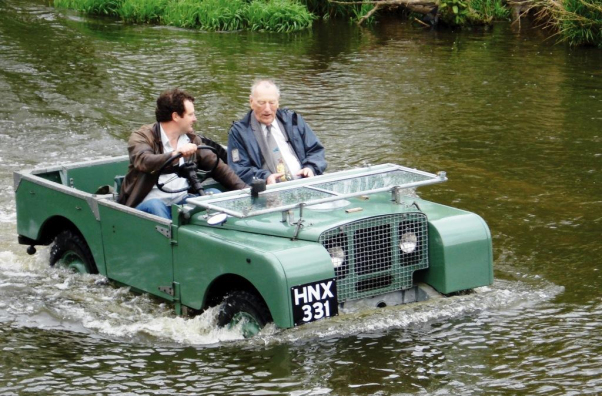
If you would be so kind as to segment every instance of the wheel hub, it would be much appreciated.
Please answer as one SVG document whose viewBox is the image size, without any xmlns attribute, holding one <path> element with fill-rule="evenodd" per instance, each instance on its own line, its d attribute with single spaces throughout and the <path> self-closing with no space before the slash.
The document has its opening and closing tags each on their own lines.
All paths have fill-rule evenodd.
<svg viewBox="0 0 602 396">
<path fill-rule="evenodd" d="M 233 316 L 228 328 L 232 329 L 237 327 L 241 329 L 244 338 L 248 338 L 252 337 L 261 331 L 261 327 L 257 320 L 250 314 L 246 312 L 238 312 Z"/>
<path fill-rule="evenodd" d="M 71 271 L 75 273 L 83 273 L 81 274 L 89 273 L 88 269 L 83 259 L 76 253 L 72 251 L 67 251 L 61 258 L 57 263 L 61 267 L 66 268 Z"/>
</svg>

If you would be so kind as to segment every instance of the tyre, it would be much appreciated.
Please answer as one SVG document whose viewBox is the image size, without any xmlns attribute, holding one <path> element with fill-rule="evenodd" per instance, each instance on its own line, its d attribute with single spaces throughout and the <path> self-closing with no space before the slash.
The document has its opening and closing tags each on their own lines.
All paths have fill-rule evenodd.
<svg viewBox="0 0 602 396">
<path fill-rule="evenodd" d="M 218 326 L 232 328 L 236 326 L 241 326 L 242 331 L 244 338 L 249 338 L 255 335 L 268 323 L 272 320 L 270 313 L 267 307 L 260 297 L 253 293 L 245 291 L 235 291 L 225 297 L 220 309 L 217 320 Z"/>
<path fill-rule="evenodd" d="M 79 234 L 69 230 L 64 230 L 55 237 L 54 244 L 51 249 L 50 256 L 50 266 L 58 266 L 66 268 L 74 272 L 94 274 L 98 272 L 92 254 L 88 246 L 84 240 Z"/>
</svg>

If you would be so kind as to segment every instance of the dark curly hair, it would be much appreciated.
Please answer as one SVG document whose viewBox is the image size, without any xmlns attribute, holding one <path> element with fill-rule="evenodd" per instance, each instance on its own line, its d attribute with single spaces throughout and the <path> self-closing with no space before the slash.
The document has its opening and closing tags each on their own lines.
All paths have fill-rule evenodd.
<svg viewBox="0 0 602 396">
<path fill-rule="evenodd" d="M 183 116 L 185 109 L 184 102 L 187 100 L 194 103 L 194 97 L 182 90 L 175 88 L 177 89 L 168 90 L 162 93 L 157 99 L 155 113 L 157 122 L 167 122 L 172 121 L 172 115 L 175 111 L 178 115 Z"/>
</svg>

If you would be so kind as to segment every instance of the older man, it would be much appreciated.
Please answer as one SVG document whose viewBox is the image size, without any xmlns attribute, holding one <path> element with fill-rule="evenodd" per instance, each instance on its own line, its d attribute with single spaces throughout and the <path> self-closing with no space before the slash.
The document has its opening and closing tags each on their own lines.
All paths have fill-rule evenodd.
<svg viewBox="0 0 602 396">
<path fill-rule="evenodd" d="M 295 111 L 279 109 L 280 90 L 272 80 L 263 79 L 255 82 L 251 88 L 250 101 L 251 110 L 239 121 L 234 123 L 229 132 L 228 145 L 228 164 L 245 183 L 250 184 L 253 178 L 265 179 L 268 184 L 322 174 L 326 168 L 327 164 L 324 154 L 324 148 L 310 127 L 305 122 Z"/>
<path fill-rule="evenodd" d="M 119 202 L 131 207 L 166 218 L 171 219 L 171 204 L 183 204 L 190 195 L 185 191 L 173 194 L 161 191 L 156 185 L 158 179 L 170 190 L 177 190 L 188 186 L 185 178 L 168 175 L 160 175 L 156 172 L 164 162 L 181 153 L 190 160 L 195 162 L 200 169 L 210 169 L 217 159 L 215 154 L 209 150 L 198 150 L 197 146 L 202 144 L 201 138 L 193 132 L 193 126 L 196 121 L 193 97 L 182 90 L 176 89 L 163 92 L 158 98 L 155 113 L 157 123 L 143 126 L 131 135 L 128 144 L 130 160 L 129 170 L 122 184 Z M 245 183 L 221 160 L 211 176 L 229 190 L 246 188 Z"/>
</svg>

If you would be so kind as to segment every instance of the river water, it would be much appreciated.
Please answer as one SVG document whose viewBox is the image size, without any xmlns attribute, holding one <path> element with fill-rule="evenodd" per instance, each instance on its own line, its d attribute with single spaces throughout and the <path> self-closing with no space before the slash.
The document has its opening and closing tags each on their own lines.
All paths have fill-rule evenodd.
<svg viewBox="0 0 602 396">
<path fill-rule="evenodd" d="M 602 226 L 602 50 L 568 48 L 524 24 L 519 30 L 504 22 L 487 31 L 428 31 L 397 21 L 384 21 L 366 30 L 344 22 L 315 23 L 313 30 L 287 35 L 249 32 L 209 33 L 163 27 L 125 25 L 110 19 L 84 17 L 69 11 L 58 11 L 39 0 L 0 0 L 0 233 L 0 395 L 104 394 L 144 395 L 251 394 L 257 395 L 554 394 L 602 394 L 602 282 L 600 237 Z M 270 327 L 253 340 L 244 340 L 234 331 L 216 330 L 213 310 L 193 319 L 174 318 L 168 305 L 108 284 L 100 277 L 75 275 L 47 268 L 48 248 L 31 257 L 17 243 L 12 171 L 125 154 L 125 142 L 132 129 L 153 121 L 155 97 L 164 89 L 179 86 L 195 94 L 199 131 L 224 143 L 229 125 L 246 111 L 251 80 L 260 76 L 274 76 L 282 87 L 282 105 L 301 112 L 326 145 L 330 171 L 368 164 L 392 162 L 432 172 L 447 170 L 449 182 L 416 191 L 424 198 L 476 212 L 487 221 L 493 234 L 495 283 L 472 294 L 417 305 L 353 314 L 285 331 Z"/>
</svg>

